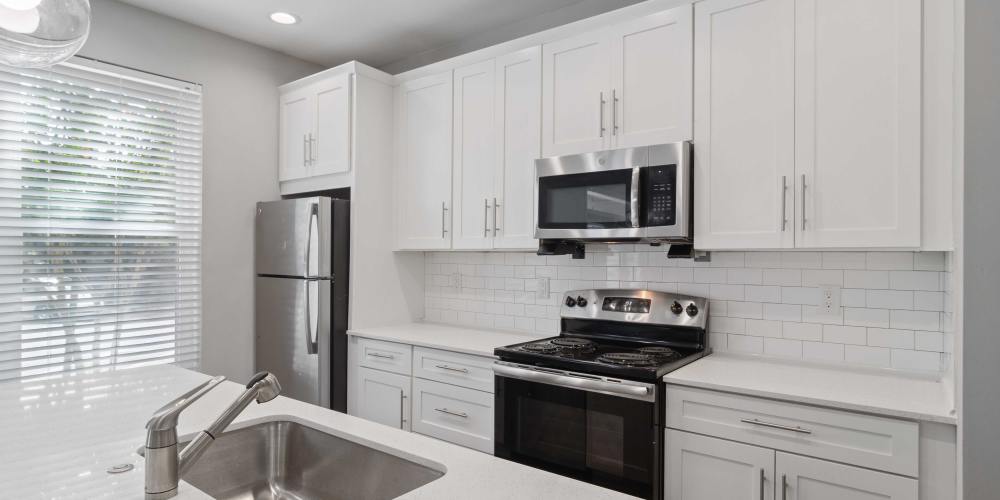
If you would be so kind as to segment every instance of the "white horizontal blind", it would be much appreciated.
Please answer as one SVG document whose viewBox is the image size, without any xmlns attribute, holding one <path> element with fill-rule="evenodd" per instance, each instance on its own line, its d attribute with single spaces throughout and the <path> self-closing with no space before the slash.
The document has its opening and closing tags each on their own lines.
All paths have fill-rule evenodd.
<svg viewBox="0 0 1000 500">
<path fill-rule="evenodd" d="M 200 312 L 202 105 L 200 86 L 81 59 L 46 69 L 22 69 L 0 65 L 0 381 L 40 377 L 94 367 L 113 368 L 170 362 L 195 368 L 199 362 Z"/>
</svg>

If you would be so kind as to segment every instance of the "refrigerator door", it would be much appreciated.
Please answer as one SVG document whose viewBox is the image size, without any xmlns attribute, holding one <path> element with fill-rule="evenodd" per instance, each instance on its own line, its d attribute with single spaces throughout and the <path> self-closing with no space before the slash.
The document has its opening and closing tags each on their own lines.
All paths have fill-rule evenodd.
<svg viewBox="0 0 1000 500">
<path fill-rule="evenodd" d="M 330 305 L 331 281 L 322 279 L 301 279 L 274 277 L 257 277 L 255 284 L 256 320 L 255 365 L 257 371 L 265 370 L 274 374 L 282 385 L 282 394 L 295 399 L 329 408 L 331 395 L 330 382 L 331 339 L 330 330 Z"/>
<path fill-rule="evenodd" d="M 322 197 L 308 198 L 257 203 L 255 222 L 255 271 L 257 275 L 299 277 L 329 277 L 331 273 L 331 199 Z"/>
</svg>

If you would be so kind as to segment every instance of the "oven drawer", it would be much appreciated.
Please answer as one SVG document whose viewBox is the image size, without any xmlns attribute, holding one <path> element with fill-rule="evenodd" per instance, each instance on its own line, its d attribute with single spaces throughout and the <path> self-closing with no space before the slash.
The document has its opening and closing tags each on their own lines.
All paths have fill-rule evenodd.
<svg viewBox="0 0 1000 500">
<path fill-rule="evenodd" d="M 918 476 L 918 423 L 882 417 L 679 386 L 668 385 L 666 391 L 667 427 L 763 446 L 775 449 L 914 477 Z"/>
<path fill-rule="evenodd" d="M 494 399 L 493 394 L 422 379 L 413 379 L 412 431 L 488 453 L 493 453 L 494 414 L 493 407 Z"/>
<path fill-rule="evenodd" d="M 411 376 L 412 364 L 411 366 L 412 349 L 410 345 L 358 337 L 357 342 L 358 363 L 362 366 Z"/>
<path fill-rule="evenodd" d="M 460 386 L 490 393 L 494 392 L 493 358 L 484 357 L 421 347 L 414 347 L 413 358 L 413 376 Z"/>
</svg>

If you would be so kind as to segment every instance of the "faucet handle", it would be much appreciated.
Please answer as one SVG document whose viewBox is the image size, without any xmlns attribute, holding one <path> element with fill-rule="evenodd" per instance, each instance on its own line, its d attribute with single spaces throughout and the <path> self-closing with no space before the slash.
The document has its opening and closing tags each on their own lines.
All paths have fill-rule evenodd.
<svg viewBox="0 0 1000 500">
<path fill-rule="evenodd" d="M 226 379 L 224 376 L 216 376 L 202 383 L 168 403 L 155 412 L 145 426 L 150 432 L 150 436 L 155 431 L 168 431 L 176 428 L 178 418 L 181 412 L 194 402 Z M 168 445 L 172 443 L 165 443 Z"/>
</svg>

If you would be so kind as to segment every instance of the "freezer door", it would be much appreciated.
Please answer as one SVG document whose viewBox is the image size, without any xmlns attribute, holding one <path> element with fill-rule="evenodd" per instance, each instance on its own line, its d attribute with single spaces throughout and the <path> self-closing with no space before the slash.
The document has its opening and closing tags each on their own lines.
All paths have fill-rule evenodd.
<svg viewBox="0 0 1000 500">
<path fill-rule="evenodd" d="M 282 395 L 330 408 L 330 302 L 331 280 L 279 278 L 275 277 L 257 277 L 255 284 L 256 317 L 255 366 L 256 371 L 266 370 L 274 374 L 282 386 Z"/>
<path fill-rule="evenodd" d="M 255 228 L 255 273 L 259 275 L 305 277 L 329 277 L 331 273 L 331 199 L 323 197 L 315 197 L 271 202 L 259 202 L 256 207 Z"/>
</svg>

